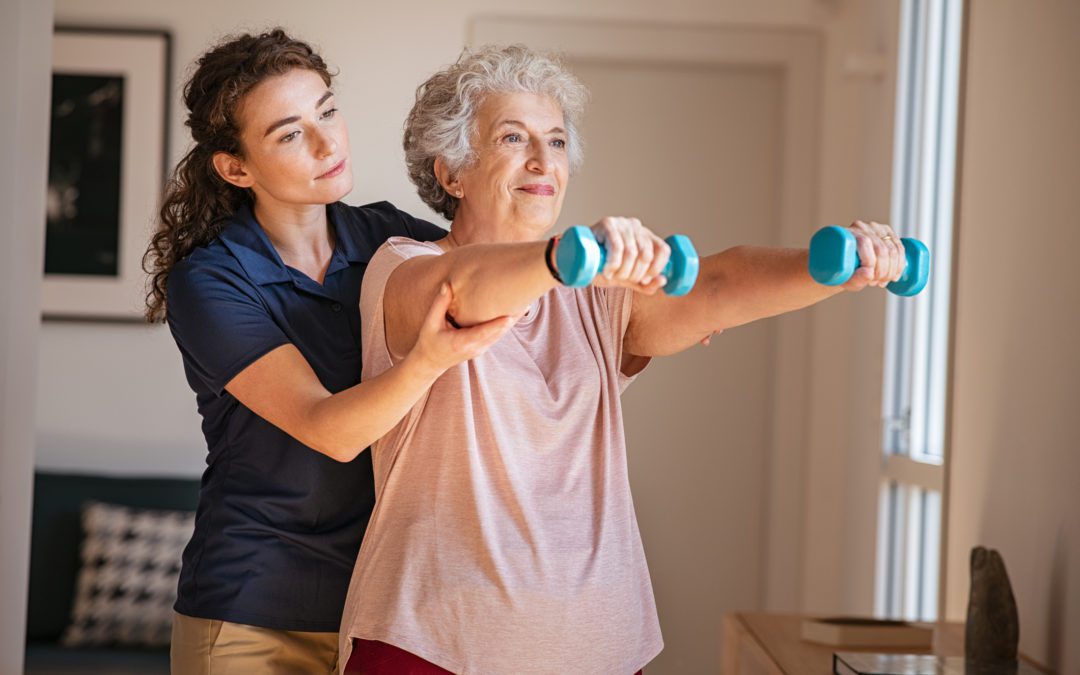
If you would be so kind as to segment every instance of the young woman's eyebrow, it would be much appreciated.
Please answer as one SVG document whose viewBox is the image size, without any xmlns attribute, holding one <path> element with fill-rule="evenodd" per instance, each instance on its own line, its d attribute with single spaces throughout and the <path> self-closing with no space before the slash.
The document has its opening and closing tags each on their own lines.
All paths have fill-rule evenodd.
<svg viewBox="0 0 1080 675">
<path fill-rule="evenodd" d="M 277 129 L 288 124 L 294 123 L 301 118 L 298 116 L 292 116 L 279 120 L 271 124 L 264 133 L 264 137 L 269 135 Z M 314 106 L 316 109 L 333 96 L 333 92 L 327 89 L 319 99 Z"/>
</svg>

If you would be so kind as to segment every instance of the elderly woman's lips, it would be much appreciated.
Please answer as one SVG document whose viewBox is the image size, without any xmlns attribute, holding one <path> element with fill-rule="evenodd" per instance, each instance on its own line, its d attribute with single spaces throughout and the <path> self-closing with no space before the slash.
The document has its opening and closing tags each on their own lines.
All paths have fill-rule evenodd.
<svg viewBox="0 0 1080 675">
<path fill-rule="evenodd" d="M 333 166 L 330 170 L 323 174 L 317 177 L 317 179 L 331 178 L 340 174 L 344 169 L 346 160 L 343 159 L 337 164 Z"/>
<path fill-rule="evenodd" d="M 553 196 L 555 193 L 554 187 L 550 185 L 540 184 L 530 184 L 519 187 L 519 189 L 532 194 L 546 196 Z"/>
</svg>

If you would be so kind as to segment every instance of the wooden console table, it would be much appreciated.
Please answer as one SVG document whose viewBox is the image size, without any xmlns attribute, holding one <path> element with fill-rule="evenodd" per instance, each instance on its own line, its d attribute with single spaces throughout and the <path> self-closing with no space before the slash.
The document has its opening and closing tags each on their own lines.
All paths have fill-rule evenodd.
<svg viewBox="0 0 1080 675">
<path fill-rule="evenodd" d="M 759 613 L 732 613 L 724 616 L 722 628 L 722 675 L 832 675 L 832 652 L 846 649 L 801 641 L 801 625 L 804 615 Z M 935 623 L 934 644 L 932 650 L 902 649 L 903 653 L 920 653 L 944 656 L 963 656 L 963 623 Z M 1051 672 L 1028 659 L 1021 657 L 1044 672 Z M 879 648 L 870 651 L 887 651 Z"/>
</svg>

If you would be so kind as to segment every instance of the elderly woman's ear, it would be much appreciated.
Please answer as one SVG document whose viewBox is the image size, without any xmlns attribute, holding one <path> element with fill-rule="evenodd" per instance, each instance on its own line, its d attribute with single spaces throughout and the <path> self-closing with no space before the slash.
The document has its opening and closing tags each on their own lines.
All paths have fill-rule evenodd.
<svg viewBox="0 0 1080 675">
<path fill-rule="evenodd" d="M 459 177 L 451 172 L 444 159 L 440 156 L 435 159 L 434 166 L 435 175 L 440 184 L 447 193 L 451 196 L 459 199 L 463 196 L 463 192 L 460 182 Z"/>
</svg>

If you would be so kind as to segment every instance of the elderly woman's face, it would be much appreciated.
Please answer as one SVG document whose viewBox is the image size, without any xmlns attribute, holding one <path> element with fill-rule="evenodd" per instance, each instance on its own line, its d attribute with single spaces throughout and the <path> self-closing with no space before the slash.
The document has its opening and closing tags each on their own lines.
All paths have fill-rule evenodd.
<svg viewBox="0 0 1080 675">
<path fill-rule="evenodd" d="M 510 226 L 518 230 L 515 234 L 535 238 L 554 225 L 560 212 L 569 173 L 568 141 L 562 109 L 552 98 L 530 93 L 502 93 L 487 95 L 477 112 L 474 146 L 478 160 L 457 175 L 462 195 L 457 214 L 480 222 L 497 223 L 500 229 Z"/>
</svg>

